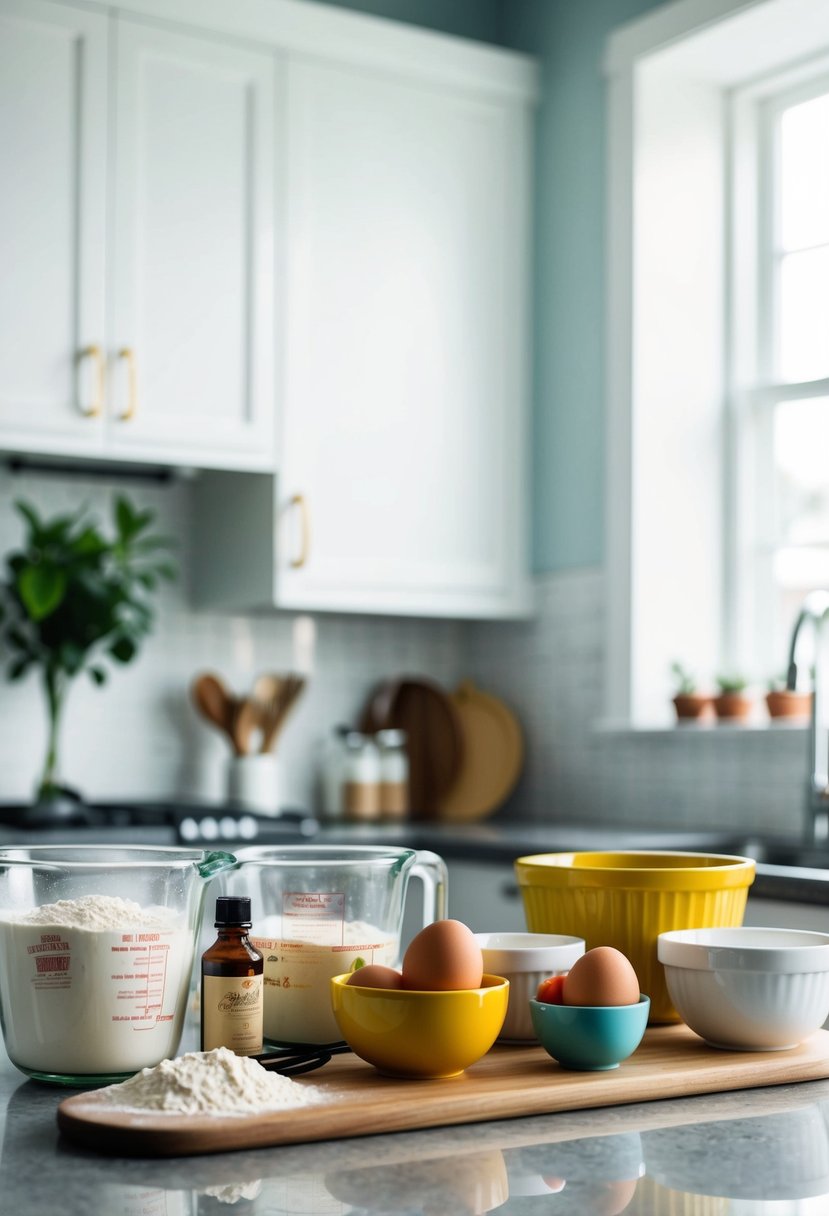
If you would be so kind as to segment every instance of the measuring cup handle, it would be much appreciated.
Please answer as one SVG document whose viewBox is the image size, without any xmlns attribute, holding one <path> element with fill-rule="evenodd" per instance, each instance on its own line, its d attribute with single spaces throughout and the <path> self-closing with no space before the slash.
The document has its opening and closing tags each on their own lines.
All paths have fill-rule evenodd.
<svg viewBox="0 0 829 1216">
<path fill-rule="evenodd" d="M 416 860 L 409 874 L 420 879 L 423 885 L 423 923 L 424 927 L 436 920 L 443 919 L 447 917 L 447 896 L 448 876 L 446 864 L 440 856 L 430 851 L 421 850 L 416 853 Z"/>
</svg>

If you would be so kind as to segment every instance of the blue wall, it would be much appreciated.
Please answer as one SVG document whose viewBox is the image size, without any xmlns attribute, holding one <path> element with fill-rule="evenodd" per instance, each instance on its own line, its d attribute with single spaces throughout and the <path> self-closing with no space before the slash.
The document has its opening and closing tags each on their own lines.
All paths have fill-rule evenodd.
<svg viewBox="0 0 829 1216">
<path fill-rule="evenodd" d="M 325 0 L 336 6 L 429 28 L 457 36 L 494 43 L 502 43 L 502 0 Z"/>
<path fill-rule="evenodd" d="M 477 39 L 501 43 L 539 58 L 543 77 L 543 97 L 538 117 L 535 255 L 535 379 L 533 463 L 534 568 L 539 572 L 598 565 L 604 560 L 604 429 L 605 101 L 602 61 L 606 36 L 617 26 L 656 6 L 654 0 L 465 0 L 338 0 L 340 5 Z"/>
</svg>

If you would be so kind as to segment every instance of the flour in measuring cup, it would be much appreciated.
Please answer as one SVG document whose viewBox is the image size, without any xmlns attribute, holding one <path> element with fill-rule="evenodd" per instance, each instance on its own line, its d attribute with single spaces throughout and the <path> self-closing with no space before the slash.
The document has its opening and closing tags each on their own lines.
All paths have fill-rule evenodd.
<svg viewBox="0 0 829 1216">
<path fill-rule="evenodd" d="M 180 1039 L 194 948 L 193 933 L 177 910 L 160 906 L 144 907 L 132 900 L 94 894 L 74 900 L 61 900 L 20 914 L 0 913 L 0 991 L 6 1048 L 12 1062 L 27 1071 L 63 1075 L 102 1075 L 134 1072 L 174 1054 Z"/>
<path fill-rule="evenodd" d="M 298 914 L 267 917 L 257 922 L 250 939 L 264 955 L 264 1036 L 272 1042 L 324 1044 L 338 1041 L 342 1037 L 331 1007 L 330 978 L 351 970 L 358 958 L 365 964 L 396 965 L 400 941 L 386 930 L 365 922 Z"/>
</svg>

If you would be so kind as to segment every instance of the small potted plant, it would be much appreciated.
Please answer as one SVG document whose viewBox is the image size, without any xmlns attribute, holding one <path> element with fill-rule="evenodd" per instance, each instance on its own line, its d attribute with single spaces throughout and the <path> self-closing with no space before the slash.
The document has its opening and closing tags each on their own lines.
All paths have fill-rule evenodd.
<svg viewBox="0 0 829 1216">
<path fill-rule="evenodd" d="M 695 678 L 678 662 L 674 662 L 670 668 L 675 680 L 676 690 L 673 702 L 678 720 L 698 720 L 708 715 L 711 703 L 711 696 L 698 692 Z"/>
<path fill-rule="evenodd" d="M 789 689 L 786 685 L 786 676 L 779 676 L 769 681 L 765 700 L 771 719 L 804 720 L 810 718 L 813 695 L 811 691 Z"/>
<path fill-rule="evenodd" d="M 5 571 L 0 573 L 0 655 L 8 659 L 7 678 L 15 682 L 35 670 L 43 690 L 48 726 L 44 763 L 35 793 L 35 806 L 52 808 L 50 814 L 61 817 L 79 796 L 61 784 L 58 755 L 59 731 L 69 688 L 82 671 L 96 686 L 107 680 L 106 660 L 120 665 L 131 662 L 153 626 L 155 616 L 151 603 L 160 579 L 172 579 L 177 572 L 164 553 L 171 542 L 149 531 L 154 512 L 136 509 L 121 495 L 114 502 L 113 534 L 108 538 L 82 511 L 45 520 L 25 501 L 14 504 L 27 529 L 21 548 L 6 554 Z"/>
<path fill-rule="evenodd" d="M 749 716 L 753 707 L 753 699 L 746 691 L 749 682 L 740 674 L 719 675 L 716 681 L 719 691 L 713 702 L 715 711 L 718 719 L 732 721 L 745 721 Z"/>
</svg>

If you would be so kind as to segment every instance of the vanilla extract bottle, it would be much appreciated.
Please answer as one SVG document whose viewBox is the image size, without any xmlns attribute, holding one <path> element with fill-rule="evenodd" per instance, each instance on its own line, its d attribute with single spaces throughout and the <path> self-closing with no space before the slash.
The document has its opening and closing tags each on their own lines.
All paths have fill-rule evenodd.
<svg viewBox="0 0 829 1216">
<path fill-rule="evenodd" d="M 250 898 L 219 896 L 216 901 L 215 927 L 219 930 L 217 940 L 203 953 L 201 961 L 201 1050 L 208 1051 L 224 1046 L 239 1055 L 259 1055 L 263 1049 L 263 956 L 251 943 L 248 936 L 252 924 Z"/>
</svg>

